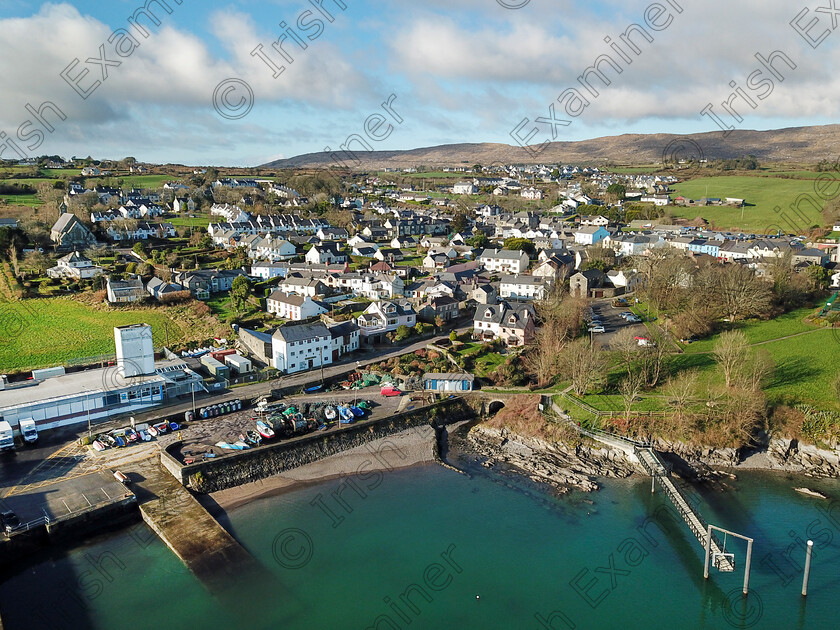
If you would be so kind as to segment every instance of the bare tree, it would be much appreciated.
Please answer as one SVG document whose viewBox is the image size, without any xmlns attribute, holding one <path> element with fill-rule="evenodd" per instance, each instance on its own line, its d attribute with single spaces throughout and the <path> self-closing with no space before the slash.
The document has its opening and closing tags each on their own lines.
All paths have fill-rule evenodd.
<svg viewBox="0 0 840 630">
<path fill-rule="evenodd" d="M 775 364 L 769 352 L 765 350 L 748 352 L 747 361 L 736 372 L 733 378 L 739 386 L 748 391 L 760 392 L 767 381 L 772 375 L 775 369 Z"/>
<path fill-rule="evenodd" d="M 756 277 L 754 272 L 747 267 L 735 264 L 723 265 L 725 266 L 709 269 L 716 273 L 715 296 L 725 315 L 732 321 L 766 314 L 770 308 L 771 300 L 771 292 L 769 284 L 763 280 Z"/>
<path fill-rule="evenodd" d="M 669 404 L 674 410 L 675 418 L 680 429 L 684 427 L 685 412 L 693 401 L 696 395 L 698 375 L 697 370 L 689 370 L 676 377 L 669 378 L 664 388 L 664 390 L 669 400 Z"/>
<path fill-rule="evenodd" d="M 615 352 L 620 362 L 627 371 L 628 377 L 632 372 L 632 368 L 639 349 L 637 340 L 635 338 L 635 334 L 631 328 L 625 327 L 616 332 L 612 338 L 609 345 L 611 350 Z"/>
<path fill-rule="evenodd" d="M 585 339 L 580 339 L 568 344 L 562 358 L 563 364 L 567 368 L 575 394 L 582 395 L 604 380 L 607 363 L 605 355 Z"/>
<path fill-rule="evenodd" d="M 625 420 L 629 420 L 632 406 L 632 404 L 644 386 L 645 378 L 640 372 L 634 372 L 629 374 L 620 381 L 619 386 L 619 391 L 624 404 L 625 416 Z"/>
<path fill-rule="evenodd" d="M 748 349 L 747 339 L 742 331 L 724 331 L 720 336 L 713 350 L 713 354 L 723 373 L 726 387 L 730 388 L 738 371 L 742 369 L 748 359 L 749 354 Z"/>
</svg>

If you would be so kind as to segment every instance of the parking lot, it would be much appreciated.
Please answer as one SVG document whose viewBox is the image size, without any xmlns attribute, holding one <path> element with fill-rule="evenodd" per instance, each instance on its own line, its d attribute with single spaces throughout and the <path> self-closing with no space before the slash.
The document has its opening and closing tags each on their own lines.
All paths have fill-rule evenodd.
<svg viewBox="0 0 840 630">
<path fill-rule="evenodd" d="M 630 310 L 629 306 L 612 307 L 612 299 L 606 299 L 593 301 L 591 307 L 593 314 L 601 319 L 605 330 L 603 333 L 592 333 L 593 342 L 603 349 L 610 350 L 610 342 L 618 331 L 625 328 L 629 328 L 633 331 L 634 335 L 645 337 L 649 336 L 647 329 L 644 323 L 637 323 L 633 324 L 629 323 L 620 315 L 622 312 Z"/>
</svg>

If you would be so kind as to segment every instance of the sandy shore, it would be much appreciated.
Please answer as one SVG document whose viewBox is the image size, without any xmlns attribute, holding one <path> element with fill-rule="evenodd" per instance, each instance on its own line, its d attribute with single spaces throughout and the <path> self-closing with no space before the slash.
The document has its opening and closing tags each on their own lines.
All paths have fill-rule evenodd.
<svg viewBox="0 0 840 630">
<path fill-rule="evenodd" d="M 428 426 L 421 426 L 377 440 L 310 464 L 305 465 L 269 478 L 210 494 L 208 503 L 214 504 L 223 510 L 230 510 L 258 498 L 278 494 L 298 487 L 302 484 L 319 482 L 345 475 L 351 475 L 376 470 L 390 470 L 435 462 L 434 447 L 435 437 L 434 430 Z"/>
</svg>

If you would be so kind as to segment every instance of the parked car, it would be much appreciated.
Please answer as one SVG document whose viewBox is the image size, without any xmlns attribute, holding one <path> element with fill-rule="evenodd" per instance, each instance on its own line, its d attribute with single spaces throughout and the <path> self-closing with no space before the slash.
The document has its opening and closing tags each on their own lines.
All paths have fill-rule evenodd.
<svg viewBox="0 0 840 630">
<path fill-rule="evenodd" d="M 0 515 L 0 524 L 7 535 L 16 529 L 20 527 L 20 521 L 16 514 L 10 510 L 4 510 Z"/>
<path fill-rule="evenodd" d="M 625 318 L 628 323 L 642 323 L 642 319 L 635 315 L 631 315 L 626 318 Z"/>
<path fill-rule="evenodd" d="M 637 336 L 635 339 L 638 345 L 644 347 L 652 347 L 656 345 L 654 341 L 646 337 Z"/>
<path fill-rule="evenodd" d="M 590 333 L 605 333 L 605 327 L 601 324 L 596 324 L 598 325 L 593 325 L 588 328 L 590 329 L 588 329 Z"/>
<path fill-rule="evenodd" d="M 628 311 L 624 311 L 620 313 L 620 317 L 627 319 L 627 318 L 635 316 L 633 312 Z"/>
<path fill-rule="evenodd" d="M 383 396 L 390 397 L 394 396 L 398 396 L 402 394 L 401 390 L 395 387 L 391 386 L 386 386 L 381 388 L 380 393 Z"/>
</svg>

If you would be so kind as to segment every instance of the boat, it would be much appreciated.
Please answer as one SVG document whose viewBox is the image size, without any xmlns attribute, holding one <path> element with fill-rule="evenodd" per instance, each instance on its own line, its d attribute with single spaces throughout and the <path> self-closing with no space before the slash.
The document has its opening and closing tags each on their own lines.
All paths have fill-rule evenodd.
<svg viewBox="0 0 840 630">
<path fill-rule="evenodd" d="M 179 425 L 175 422 L 170 422 L 169 424 L 169 428 L 171 431 L 175 431 L 179 430 Z"/>
<path fill-rule="evenodd" d="M 244 450 L 248 448 L 247 445 L 236 443 L 232 444 L 224 441 L 216 442 L 216 446 L 223 449 L 234 450 Z"/>
<path fill-rule="evenodd" d="M 318 425 L 317 429 L 315 430 L 320 431 L 324 431 L 327 429 L 327 425 L 322 423 L 323 424 Z"/>
<path fill-rule="evenodd" d="M 117 447 L 123 447 L 127 444 L 124 438 L 118 435 L 114 435 L 116 436 L 112 436 L 115 442 Z"/>
<path fill-rule="evenodd" d="M 235 442 L 234 445 L 240 447 L 241 450 L 246 450 L 250 448 L 250 445 L 245 442 L 241 440 Z"/>
<path fill-rule="evenodd" d="M 99 440 L 97 439 L 92 442 L 92 444 L 93 448 L 97 451 L 103 451 L 108 447 Z"/>
<path fill-rule="evenodd" d="M 307 388 L 306 387 L 303 391 L 305 394 L 312 393 L 319 391 L 323 388 L 323 383 Z"/>
<path fill-rule="evenodd" d="M 264 422 L 259 419 L 256 423 L 256 428 L 259 435 L 266 439 L 270 439 L 274 437 L 276 432 Z"/>
<path fill-rule="evenodd" d="M 167 422 L 163 421 L 153 426 L 158 432 L 159 435 L 164 435 L 167 431 L 169 426 Z"/>
<path fill-rule="evenodd" d="M 144 429 L 138 432 L 141 440 L 145 442 L 150 441 L 152 436 L 150 435 L 148 431 Z"/>
<path fill-rule="evenodd" d="M 363 416 L 364 414 L 365 413 L 363 409 L 357 406 L 352 406 L 351 405 L 350 410 L 356 418 L 357 417 Z"/>
<path fill-rule="evenodd" d="M 262 437 L 256 430 L 250 429 L 245 433 L 249 441 L 258 446 L 261 445 Z"/>
<path fill-rule="evenodd" d="M 113 436 L 106 434 L 102 435 L 97 439 L 107 447 L 116 447 L 116 441 Z"/>
<path fill-rule="evenodd" d="M 364 410 L 370 410 L 372 406 L 370 402 L 366 400 L 359 401 L 358 406 L 358 407 Z"/>
<path fill-rule="evenodd" d="M 129 428 L 124 431 L 125 440 L 130 443 L 136 442 L 140 440 L 140 436 L 134 429 Z"/>
<path fill-rule="evenodd" d="M 150 435 L 154 437 L 158 437 L 158 432 L 154 425 L 150 425 L 147 430 Z"/>
<path fill-rule="evenodd" d="M 339 406 L 338 409 L 339 414 L 342 420 L 353 421 L 354 415 L 350 408 L 346 406 Z"/>
<path fill-rule="evenodd" d="M 327 405 L 324 409 L 324 415 L 325 419 L 330 421 L 335 420 L 337 416 L 337 412 L 335 407 L 331 405 Z"/>
</svg>

